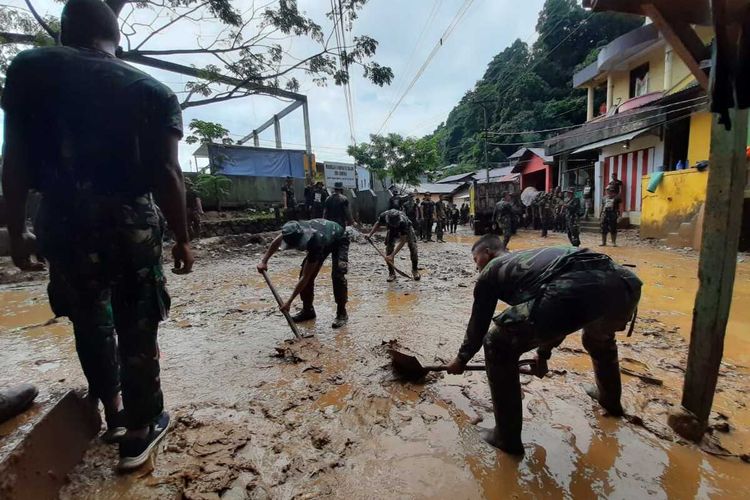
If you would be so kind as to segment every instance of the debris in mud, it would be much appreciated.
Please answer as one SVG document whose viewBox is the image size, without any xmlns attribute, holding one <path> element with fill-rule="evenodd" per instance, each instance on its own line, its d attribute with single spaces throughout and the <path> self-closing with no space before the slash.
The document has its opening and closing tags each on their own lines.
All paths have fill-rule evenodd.
<svg viewBox="0 0 750 500">
<path fill-rule="evenodd" d="M 331 440 L 329 435 L 324 431 L 318 428 L 312 428 L 309 433 L 311 441 L 313 445 L 316 449 L 321 449 L 330 443 Z"/>
</svg>

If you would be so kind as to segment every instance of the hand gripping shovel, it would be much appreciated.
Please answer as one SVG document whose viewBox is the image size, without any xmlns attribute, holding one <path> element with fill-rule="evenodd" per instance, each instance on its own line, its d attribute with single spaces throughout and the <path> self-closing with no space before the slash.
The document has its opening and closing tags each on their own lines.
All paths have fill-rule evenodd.
<svg viewBox="0 0 750 500">
<path fill-rule="evenodd" d="M 266 271 L 262 271 L 262 274 L 268 286 L 277 302 L 280 308 L 284 304 L 281 298 L 273 285 L 270 280 Z M 295 323 L 287 311 L 282 311 L 282 312 L 294 334 L 297 339 L 301 339 L 302 337 Z"/>
<path fill-rule="evenodd" d="M 385 261 L 388 266 L 393 268 L 395 272 L 402 276 L 411 280 L 413 280 L 412 276 L 402 271 L 395 266 L 395 264 L 390 264 L 387 259 L 387 258 L 382 252 L 368 236 L 366 239 L 373 247 L 378 253 Z"/>
<path fill-rule="evenodd" d="M 429 372 L 436 371 L 446 371 L 448 365 L 431 365 L 423 366 L 416 357 L 401 352 L 390 348 L 389 352 L 392 362 L 392 367 L 396 373 L 405 379 L 410 380 L 419 380 L 425 377 Z M 466 365 L 464 371 L 485 371 L 485 365 Z M 536 359 L 519 360 L 519 367 L 527 365 L 533 367 L 536 363 Z"/>
</svg>

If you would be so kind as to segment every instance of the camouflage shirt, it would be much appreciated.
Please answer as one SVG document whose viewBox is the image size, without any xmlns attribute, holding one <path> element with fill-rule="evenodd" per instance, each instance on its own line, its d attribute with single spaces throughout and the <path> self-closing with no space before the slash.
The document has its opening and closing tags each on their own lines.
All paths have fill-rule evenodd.
<svg viewBox="0 0 750 500">
<path fill-rule="evenodd" d="M 305 248 L 308 260 L 312 262 L 322 262 L 335 247 L 347 238 L 344 228 L 335 222 L 323 219 L 313 219 L 309 221 L 299 221 L 300 226 L 305 230 L 312 229 L 313 233 Z"/>
<path fill-rule="evenodd" d="M 408 235 L 409 231 L 412 227 L 410 219 L 401 211 L 395 209 L 391 209 L 381 213 L 378 219 L 378 224 L 385 226 L 389 229 L 392 237 L 398 237 L 402 235 Z M 394 225 L 389 224 L 388 219 L 393 217 L 395 214 L 398 218 L 398 222 Z"/>
<path fill-rule="evenodd" d="M 544 284 L 554 277 L 556 273 L 569 262 L 568 256 L 583 253 L 592 253 L 585 249 L 581 250 L 572 247 L 548 247 L 507 253 L 490 261 L 481 273 L 474 288 L 474 302 L 464 341 L 459 351 L 459 358 L 467 363 L 481 347 L 484 337 L 488 330 L 499 299 L 512 306 L 526 302 L 536 297 Z"/>
</svg>

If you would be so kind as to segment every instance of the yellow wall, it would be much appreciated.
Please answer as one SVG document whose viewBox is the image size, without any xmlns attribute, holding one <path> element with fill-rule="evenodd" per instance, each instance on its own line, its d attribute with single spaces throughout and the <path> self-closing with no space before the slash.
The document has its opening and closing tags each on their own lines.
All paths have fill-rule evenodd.
<svg viewBox="0 0 750 500">
<path fill-rule="evenodd" d="M 681 223 L 690 222 L 698 213 L 705 200 L 708 171 L 699 172 L 695 168 L 681 171 L 665 172 L 662 181 L 653 194 L 647 191 L 648 184 L 651 176 L 644 176 L 642 182 L 642 206 L 640 232 L 642 238 L 666 238 L 668 234 L 677 231 Z"/>
<path fill-rule="evenodd" d="M 690 166 L 694 166 L 697 162 L 709 159 L 710 143 L 712 120 L 712 116 L 710 112 L 693 113 L 690 118 L 690 126 L 688 152 L 688 161 Z"/>
<path fill-rule="evenodd" d="M 664 47 L 662 46 L 629 63 L 627 71 L 612 72 L 613 84 L 613 105 L 617 104 L 619 98 L 619 103 L 621 104 L 630 98 L 629 91 L 630 71 L 635 68 L 645 63 L 649 63 L 649 80 L 648 93 L 652 92 L 664 90 Z"/>
</svg>

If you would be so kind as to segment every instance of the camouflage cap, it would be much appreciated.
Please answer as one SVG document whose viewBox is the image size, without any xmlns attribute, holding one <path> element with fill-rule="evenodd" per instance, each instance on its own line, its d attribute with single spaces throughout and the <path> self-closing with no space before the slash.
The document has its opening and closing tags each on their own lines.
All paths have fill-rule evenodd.
<svg viewBox="0 0 750 500">
<path fill-rule="evenodd" d="M 282 226 L 282 239 L 283 237 L 282 249 L 294 248 L 299 249 L 304 249 L 312 236 L 312 230 L 309 228 L 304 228 L 298 221 L 289 221 Z"/>
</svg>

